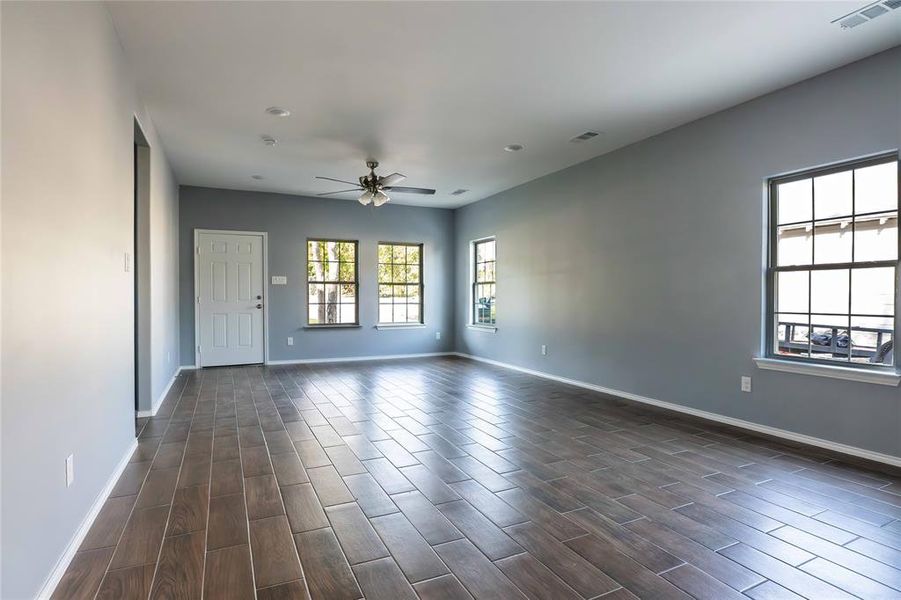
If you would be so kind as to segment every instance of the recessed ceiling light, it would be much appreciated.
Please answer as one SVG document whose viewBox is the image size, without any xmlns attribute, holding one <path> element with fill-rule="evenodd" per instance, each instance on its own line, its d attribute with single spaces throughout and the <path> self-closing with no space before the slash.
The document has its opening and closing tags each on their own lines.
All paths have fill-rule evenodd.
<svg viewBox="0 0 901 600">
<path fill-rule="evenodd" d="M 255 174 L 250 176 L 252 177 L 250 178 L 257 180 L 262 180 L 265 178 L 261 175 Z"/>
<path fill-rule="evenodd" d="M 269 135 L 264 134 L 260 136 L 263 143 L 268 146 L 273 146 L 277 144 L 278 140 L 275 138 Z"/>
<path fill-rule="evenodd" d="M 523 150 L 524 146 L 520 144 L 511 144 L 504 147 L 504 150 L 508 152 L 517 152 Z"/>
<path fill-rule="evenodd" d="M 271 106 L 266 109 L 265 112 L 270 115 L 280 117 L 286 117 L 291 114 L 289 110 L 276 106 Z"/>
</svg>

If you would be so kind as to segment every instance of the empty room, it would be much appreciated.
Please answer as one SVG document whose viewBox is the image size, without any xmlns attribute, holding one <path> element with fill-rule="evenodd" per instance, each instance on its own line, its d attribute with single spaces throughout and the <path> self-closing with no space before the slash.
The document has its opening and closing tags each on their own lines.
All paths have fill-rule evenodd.
<svg viewBox="0 0 901 600">
<path fill-rule="evenodd" d="M 901 334 L 898 219 L 901 134 L 901 0 L 693 1 L 0 1 L 0 596 L 3 600 L 710 599 L 901 599 L 901 362 L 893 341 Z"/>
</svg>

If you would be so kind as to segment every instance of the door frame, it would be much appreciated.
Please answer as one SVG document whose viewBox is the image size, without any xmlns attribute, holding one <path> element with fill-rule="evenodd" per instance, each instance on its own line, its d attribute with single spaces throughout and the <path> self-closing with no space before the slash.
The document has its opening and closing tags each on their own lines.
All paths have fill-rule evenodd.
<svg viewBox="0 0 901 600">
<path fill-rule="evenodd" d="M 204 234 L 219 234 L 250 235 L 262 237 L 263 283 L 262 289 L 263 301 L 263 344 L 264 354 L 263 365 L 269 365 L 269 308 L 268 283 L 269 279 L 268 270 L 268 232 L 258 231 L 194 228 L 192 253 L 194 268 L 193 302 L 194 306 L 194 338 L 195 368 L 202 368 L 201 354 L 198 350 L 200 337 L 199 302 L 198 292 L 199 288 L 199 265 L 197 258 L 199 251 L 199 235 Z"/>
</svg>

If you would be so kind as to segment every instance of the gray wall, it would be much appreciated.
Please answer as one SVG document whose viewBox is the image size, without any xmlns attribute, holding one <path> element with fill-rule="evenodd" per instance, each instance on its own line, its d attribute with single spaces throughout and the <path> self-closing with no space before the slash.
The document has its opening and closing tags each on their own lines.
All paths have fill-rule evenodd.
<svg viewBox="0 0 901 600">
<path fill-rule="evenodd" d="M 140 104 L 106 7 L 99 3 L 32 3 L 0 2 L 2 50 L 2 270 L 2 406 L 0 412 L 2 447 L 2 486 L 1 597 L 5 599 L 31 598 L 36 594 L 134 440 L 133 333 L 133 274 L 124 271 L 124 254 L 133 248 L 133 119 L 137 114 L 152 147 L 151 210 L 169 214 L 169 224 L 152 221 L 151 258 L 176 254 L 171 216 L 177 213 L 177 188 L 152 125 Z M 168 306 L 155 305 L 150 324 L 162 340 L 151 352 L 171 352 L 168 373 L 164 357 L 152 356 L 156 390 L 176 367 L 177 308 L 174 297 L 176 261 L 160 266 L 155 287 Z M 64 460 L 70 453 L 75 455 L 75 481 L 70 488 L 65 485 Z"/>
<path fill-rule="evenodd" d="M 186 365 L 194 363 L 193 244 L 194 228 L 268 231 L 269 275 L 287 275 L 288 285 L 267 285 L 269 320 L 270 360 L 314 359 L 453 351 L 453 214 L 450 210 L 388 205 L 376 209 L 361 206 L 356 202 L 265 193 L 234 191 L 183 186 L 180 191 L 181 360 Z M 361 328 L 305 330 L 306 240 L 311 237 L 359 240 L 360 284 L 359 295 Z M 419 242 L 424 244 L 424 329 L 377 330 L 376 246 L 379 241 Z M 287 346 L 288 336 L 294 336 L 294 346 Z M 441 341 L 434 339 L 437 331 L 442 333 Z"/>
<path fill-rule="evenodd" d="M 901 455 L 901 393 L 898 388 L 758 370 L 752 361 L 761 348 L 765 181 L 769 176 L 898 148 L 901 143 L 901 49 L 897 48 L 491 197 L 456 211 L 456 322 L 458 351 L 897 456 Z M 469 298 L 469 240 L 496 234 L 498 246 L 498 332 L 493 334 L 467 329 Z M 753 375 L 753 394 L 739 392 L 740 375 Z M 540 344 L 548 344 L 548 356 L 540 356 Z"/>
</svg>

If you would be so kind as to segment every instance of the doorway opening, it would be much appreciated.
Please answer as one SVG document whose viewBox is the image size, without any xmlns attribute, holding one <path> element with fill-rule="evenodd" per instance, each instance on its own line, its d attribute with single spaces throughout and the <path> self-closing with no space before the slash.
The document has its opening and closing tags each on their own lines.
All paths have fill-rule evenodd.
<svg viewBox="0 0 901 600">
<path fill-rule="evenodd" d="M 134 290 L 134 407 L 136 418 L 136 436 L 152 413 L 152 405 L 150 371 L 150 281 L 149 260 L 150 242 L 150 146 L 137 119 L 134 119 L 133 170 L 134 193 L 133 198 L 133 238 L 132 267 Z"/>
</svg>

